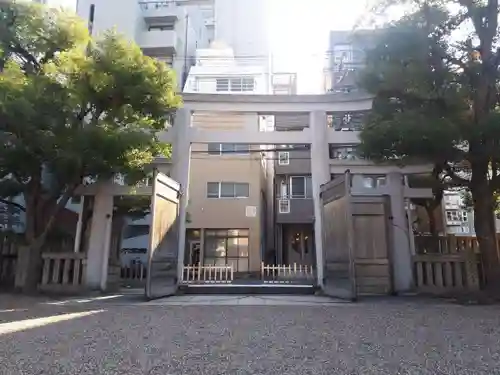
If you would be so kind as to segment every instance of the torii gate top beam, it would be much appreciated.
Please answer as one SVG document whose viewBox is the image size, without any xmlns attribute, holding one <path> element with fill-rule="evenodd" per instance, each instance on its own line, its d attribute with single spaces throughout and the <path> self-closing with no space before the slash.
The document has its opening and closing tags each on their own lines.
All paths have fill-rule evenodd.
<svg viewBox="0 0 500 375">
<path fill-rule="evenodd" d="M 346 93 L 314 95 L 247 95 L 211 94 L 183 93 L 184 108 L 193 111 L 234 112 L 249 112 L 258 113 L 263 115 L 287 112 L 303 112 L 305 113 L 314 111 L 337 112 L 362 111 L 371 109 L 373 97 L 365 93 Z"/>
</svg>

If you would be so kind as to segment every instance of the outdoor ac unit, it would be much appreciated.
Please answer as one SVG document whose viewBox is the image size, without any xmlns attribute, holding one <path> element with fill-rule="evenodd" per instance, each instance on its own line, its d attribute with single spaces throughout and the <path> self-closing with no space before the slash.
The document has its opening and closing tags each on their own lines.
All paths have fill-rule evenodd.
<svg viewBox="0 0 500 375">
<path fill-rule="evenodd" d="M 282 214 L 286 214 L 290 213 L 290 200 L 288 199 L 280 199 L 279 202 L 279 213 Z"/>
<path fill-rule="evenodd" d="M 278 155 L 278 164 L 281 165 L 289 165 L 289 152 L 279 152 Z"/>
</svg>

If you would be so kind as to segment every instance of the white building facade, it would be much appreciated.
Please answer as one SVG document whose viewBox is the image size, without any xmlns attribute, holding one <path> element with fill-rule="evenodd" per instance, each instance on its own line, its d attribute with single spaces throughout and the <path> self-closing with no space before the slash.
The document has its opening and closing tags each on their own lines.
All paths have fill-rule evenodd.
<svg viewBox="0 0 500 375">
<path fill-rule="evenodd" d="M 172 66 L 176 73 L 179 88 L 183 87 L 183 82 L 193 62 L 196 49 L 208 45 L 209 35 L 202 10 L 197 4 L 201 2 L 176 1 L 100 0 L 78 0 L 77 14 L 88 21 L 92 35 L 95 36 L 112 29 L 137 43 L 147 55 L 160 59 Z"/>
</svg>

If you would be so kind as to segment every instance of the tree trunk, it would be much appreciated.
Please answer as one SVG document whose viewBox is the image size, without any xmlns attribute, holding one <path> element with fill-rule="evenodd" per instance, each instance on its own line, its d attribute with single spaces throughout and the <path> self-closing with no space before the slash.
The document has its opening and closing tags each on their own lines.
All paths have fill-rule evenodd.
<svg viewBox="0 0 500 375">
<path fill-rule="evenodd" d="M 37 241 L 32 244 L 33 245 L 24 246 L 19 249 L 18 258 L 16 269 L 15 287 L 25 293 L 30 294 L 35 293 L 42 276 L 42 243 Z"/>
<path fill-rule="evenodd" d="M 434 213 L 434 205 L 426 204 L 423 206 L 426 212 L 428 219 L 429 230 L 430 236 L 427 242 L 427 251 L 434 253 L 439 253 L 439 239 L 438 235 L 436 219 Z"/>
<path fill-rule="evenodd" d="M 498 247 L 494 215 L 494 208 L 493 195 L 486 182 L 477 186 L 471 190 L 473 200 L 474 212 L 474 225 L 477 238 L 482 259 L 484 274 L 486 282 L 486 288 L 490 290 L 500 292 L 500 255 Z"/>
<path fill-rule="evenodd" d="M 433 207 L 429 206 L 426 205 L 425 208 L 428 217 L 429 223 L 429 231 L 431 235 L 433 238 L 437 238 L 438 234 L 437 229 L 437 225 L 434 214 L 434 210 Z"/>
</svg>

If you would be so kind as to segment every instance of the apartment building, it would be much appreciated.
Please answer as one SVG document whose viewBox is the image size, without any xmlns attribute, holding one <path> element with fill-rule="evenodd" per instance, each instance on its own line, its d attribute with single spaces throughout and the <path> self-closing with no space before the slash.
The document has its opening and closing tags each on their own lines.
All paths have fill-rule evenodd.
<svg viewBox="0 0 500 375">
<path fill-rule="evenodd" d="M 266 160 L 263 156 L 265 151 L 261 146 L 224 143 L 207 143 L 205 144 L 193 144 L 190 168 L 190 184 L 188 204 L 189 220 L 187 224 L 185 259 L 186 264 L 223 265 L 232 265 L 236 273 L 259 272 L 265 246 L 267 202 L 267 175 Z M 215 41 L 208 49 L 199 49 L 196 54 L 196 65 L 191 68 L 183 91 L 187 93 L 196 93 L 230 95 L 247 94 L 252 95 L 269 93 L 265 67 L 242 64 L 234 57 L 233 49 L 224 43 Z M 208 132 L 217 131 L 253 131 L 257 122 L 261 128 L 266 126 L 265 118 L 254 114 L 230 113 L 216 114 L 202 111 L 193 115 L 192 126 Z"/>
<path fill-rule="evenodd" d="M 358 72 L 364 67 L 365 54 L 366 50 L 374 44 L 377 32 L 373 30 L 359 30 L 355 32 L 349 31 L 331 31 L 329 41 L 328 61 L 326 91 L 335 93 L 350 92 L 358 90 L 357 82 Z"/>
<path fill-rule="evenodd" d="M 180 1 L 168 0 L 159 1 L 147 0 L 143 1 L 133 0 L 108 0 L 104 1 L 92 0 L 79 0 L 77 6 L 77 14 L 88 21 L 92 35 L 97 35 L 111 29 L 114 29 L 128 38 L 135 41 L 147 55 L 163 60 L 175 70 L 179 87 L 182 88 L 190 66 L 194 65 L 194 56 L 197 48 L 207 47 L 211 33 L 206 25 L 210 23 L 210 12 L 205 8 L 212 5 L 213 0 L 184 0 Z"/>
<path fill-rule="evenodd" d="M 459 191 L 445 191 L 443 199 L 443 203 L 441 207 L 443 220 L 443 227 L 446 234 L 453 234 L 459 236 L 475 236 L 474 219 L 474 213 L 472 209 L 465 207 L 462 193 Z M 496 224 L 497 232 L 500 232 L 500 220 L 497 215 L 495 223 Z"/>
</svg>

